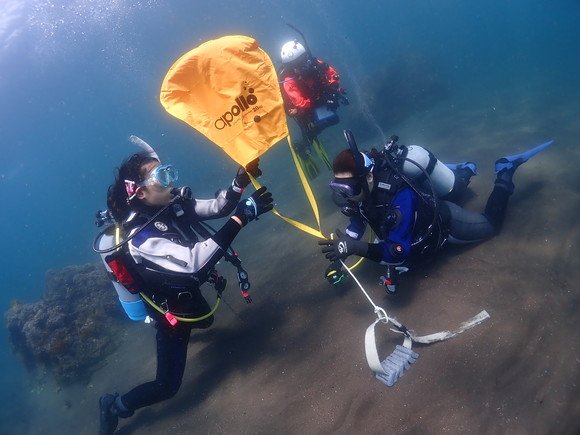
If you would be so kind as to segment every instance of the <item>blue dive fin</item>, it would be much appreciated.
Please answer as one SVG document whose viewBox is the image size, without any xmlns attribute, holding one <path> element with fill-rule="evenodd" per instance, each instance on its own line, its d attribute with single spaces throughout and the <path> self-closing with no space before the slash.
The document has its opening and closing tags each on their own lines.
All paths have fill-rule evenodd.
<svg viewBox="0 0 580 435">
<path fill-rule="evenodd" d="M 505 169 L 510 170 L 508 169 L 516 168 L 520 165 L 524 163 L 532 157 L 552 144 L 555 141 L 551 140 L 520 154 L 509 156 L 502 157 L 496 161 L 495 166 L 495 172 L 496 174 Z"/>
</svg>

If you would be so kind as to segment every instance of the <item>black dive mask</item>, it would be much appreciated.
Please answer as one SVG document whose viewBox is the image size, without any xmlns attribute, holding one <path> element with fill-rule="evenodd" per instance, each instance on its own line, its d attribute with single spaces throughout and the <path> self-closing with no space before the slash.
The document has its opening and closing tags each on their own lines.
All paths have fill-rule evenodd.
<svg viewBox="0 0 580 435">
<path fill-rule="evenodd" d="M 360 177 L 349 177 L 347 178 L 335 178 L 333 182 L 329 183 L 329 187 L 335 192 L 344 198 L 351 198 L 356 196 L 360 194 L 362 190 L 362 181 Z"/>
</svg>

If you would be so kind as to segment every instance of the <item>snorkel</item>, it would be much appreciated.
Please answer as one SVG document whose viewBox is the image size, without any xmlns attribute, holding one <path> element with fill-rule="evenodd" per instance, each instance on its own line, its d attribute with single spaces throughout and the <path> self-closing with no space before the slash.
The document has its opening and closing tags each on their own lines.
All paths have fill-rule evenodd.
<svg viewBox="0 0 580 435">
<path fill-rule="evenodd" d="M 134 135 L 130 135 L 129 139 L 132 143 L 140 147 L 146 152 L 148 156 L 153 158 L 157 160 L 161 163 L 161 161 L 153 147 L 150 145 L 145 141 L 138 137 Z"/>
</svg>

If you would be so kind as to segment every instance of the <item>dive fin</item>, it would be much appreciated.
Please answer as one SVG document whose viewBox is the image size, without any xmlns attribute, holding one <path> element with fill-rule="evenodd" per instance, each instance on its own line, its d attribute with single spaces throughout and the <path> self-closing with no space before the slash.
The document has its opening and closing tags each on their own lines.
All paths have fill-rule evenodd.
<svg viewBox="0 0 580 435">
<path fill-rule="evenodd" d="M 467 168 L 471 171 L 473 176 L 478 175 L 477 166 L 475 163 L 467 161 L 468 162 L 464 162 L 456 164 L 445 164 L 448 168 L 454 171 Z"/>
<path fill-rule="evenodd" d="M 552 144 L 555 141 L 551 140 L 520 154 L 509 156 L 502 157 L 495 162 L 495 175 L 504 170 L 508 170 L 515 169 L 519 166 L 524 163 L 532 157 Z"/>
<path fill-rule="evenodd" d="M 320 172 L 318 167 L 312 155 L 313 154 L 302 155 L 304 154 L 297 153 L 297 157 L 302 168 L 307 177 L 311 180 L 315 178 Z"/>
<path fill-rule="evenodd" d="M 319 142 L 317 138 L 312 139 L 312 145 L 319 157 L 326 166 L 328 169 L 332 169 L 332 165 L 330 161 L 329 157 L 324 146 Z"/>
</svg>

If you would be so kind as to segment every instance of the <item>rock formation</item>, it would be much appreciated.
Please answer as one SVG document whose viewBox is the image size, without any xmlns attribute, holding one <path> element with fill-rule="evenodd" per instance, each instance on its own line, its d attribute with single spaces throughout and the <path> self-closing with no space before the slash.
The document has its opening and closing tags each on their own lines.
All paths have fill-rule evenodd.
<svg viewBox="0 0 580 435">
<path fill-rule="evenodd" d="M 123 335 L 123 325 L 127 320 L 105 271 L 101 263 L 72 266 L 59 270 L 48 270 L 47 275 L 47 290 L 40 301 L 28 304 L 15 301 L 5 315 L 5 321 L 13 351 L 20 357 L 29 371 L 41 379 L 46 376 L 52 376 L 61 384 L 86 381 L 92 373 L 118 345 Z"/>
</svg>

